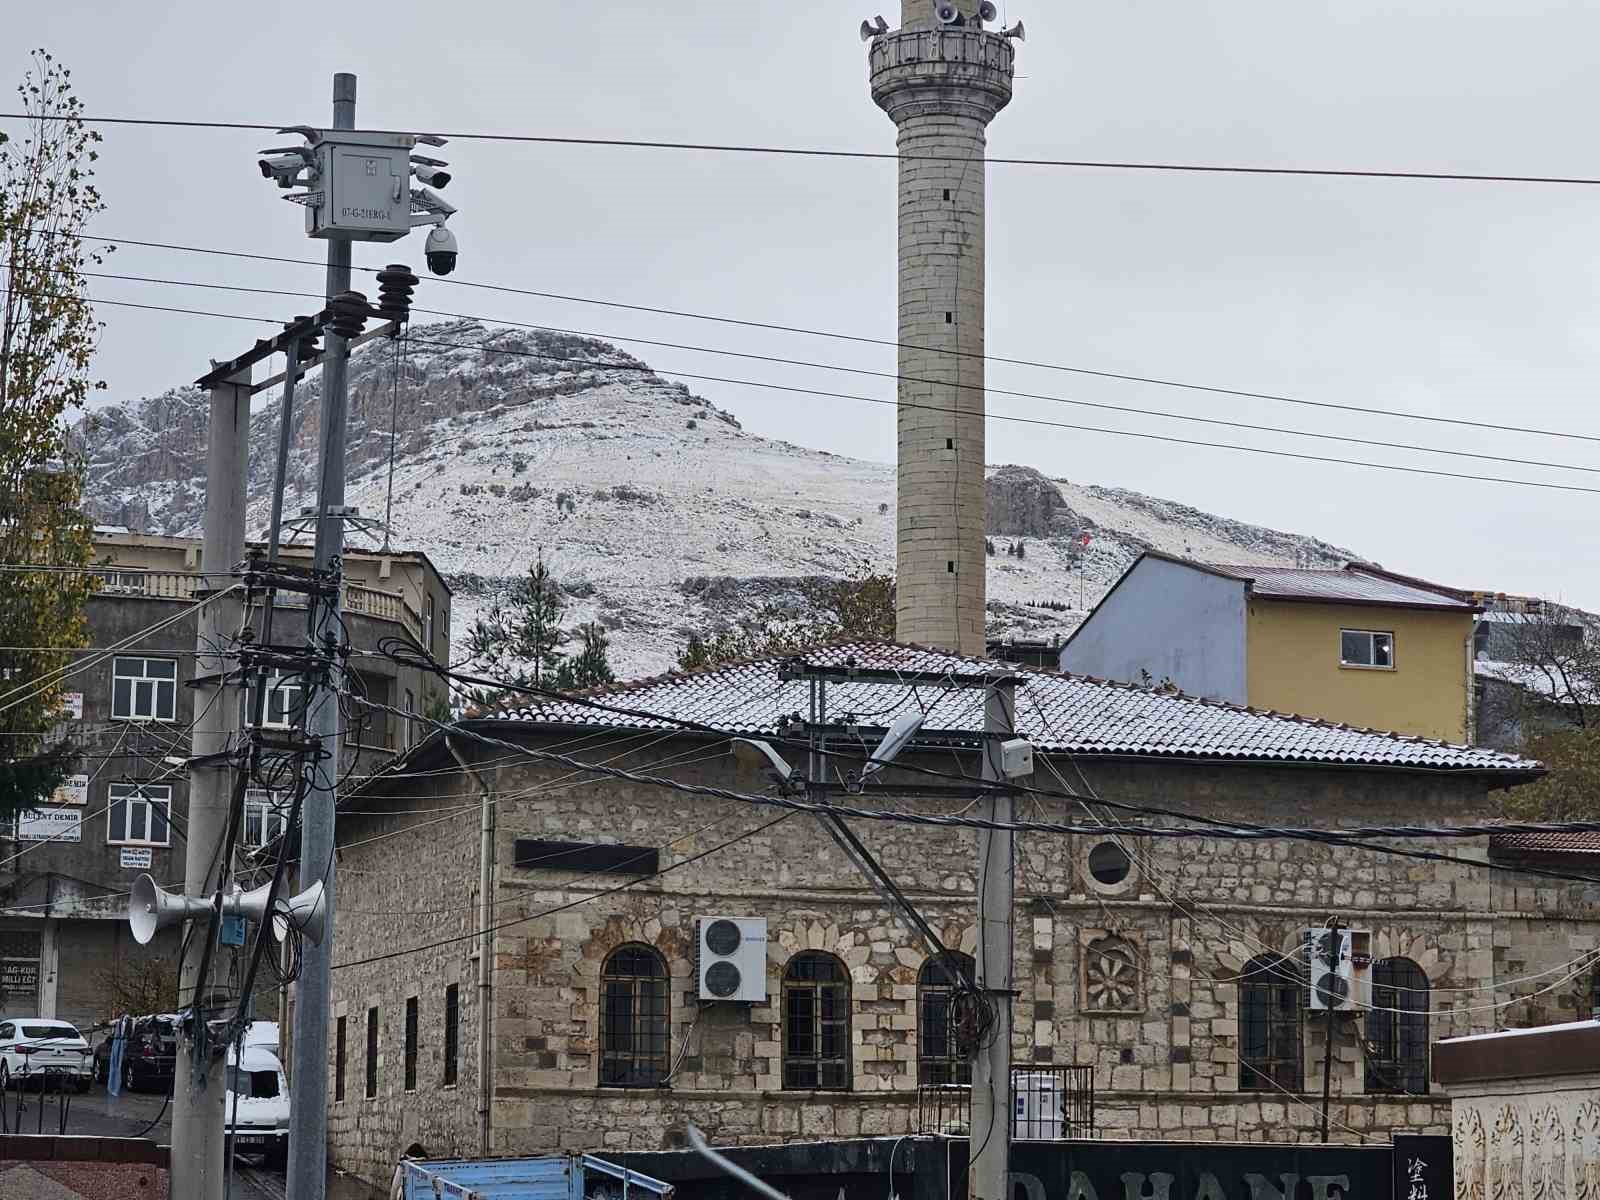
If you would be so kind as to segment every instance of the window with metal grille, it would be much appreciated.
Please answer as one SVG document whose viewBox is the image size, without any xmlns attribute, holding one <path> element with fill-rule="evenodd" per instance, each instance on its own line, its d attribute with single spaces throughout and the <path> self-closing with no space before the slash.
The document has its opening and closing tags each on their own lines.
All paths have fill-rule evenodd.
<svg viewBox="0 0 1600 1200">
<path fill-rule="evenodd" d="M 336 1019 L 336 1039 L 334 1097 L 336 1102 L 343 1101 L 345 1097 L 345 1079 L 347 1056 L 347 1037 L 346 1018 L 341 1016 Z"/>
<path fill-rule="evenodd" d="M 971 1084 L 972 1061 L 959 1047 L 956 1026 L 951 1013 L 952 998 L 964 977 L 971 982 L 975 976 L 975 962 L 971 956 L 955 951 L 948 951 L 942 955 L 927 959 L 919 972 L 917 990 L 918 1037 L 918 1082 L 922 1085 Z"/>
<path fill-rule="evenodd" d="M 1249 961 L 1239 981 L 1240 1091 L 1303 1090 L 1302 1046 L 1303 1001 L 1305 986 L 1301 965 L 1280 955 L 1265 955 Z"/>
<path fill-rule="evenodd" d="M 653 948 L 631 943 L 618 948 L 604 962 L 601 979 L 600 1049 L 599 1085 L 609 1087 L 657 1087 L 665 1081 L 668 1071 L 670 1016 L 669 983 L 665 961 Z"/>
<path fill-rule="evenodd" d="M 1421 1095 L 1428 1093 L 1429 983 L 1424 971 L 1409 958 L 1396 957 L 1379 960 L 1373 967 L 1371 1009 L 1365 1018 L 1367 1051 L 1365 1084 L 1367 1092 Z"/>
<path fill-rule="evenodd" d="M 379 1009 L 373 1006 L 367 1011 L 365 1081 L 365 1097 L 376 1098 L 378 1086 Z"/>
<path fill-rule="evenodd" d="M 445 989 L 445 1006 L 443 1083 L 448 1086 L 456 1084 L 458 1075 L 459 1043 L 459 996 L 458 985 L 452 984 Z"/>
<path fill-rule="evenodd" d="M 408 1093 L 416 1090 L 419 1037 L 418 1016 L 418 997 L 411 997 L 406 1000 L 405 1021 L 404 1088 Z"/>
<path fill-rule="evenodd" d="M 824 952 L 808 951 L 794 955 L 786 966 L 783 982 L 783 1088 L 799 1090 L 848 1090 L 851 1086 L 850 1040 L 851 1036 L 851 992 L 849 974 L 840 960 Z"/>
<path fill-rule="evenodd" d="M 119 720 L 171 721 L 176 717 L 176 686 L 177 662 L 174 658 L 118 657 L 113 660 L 112 719 Z"/>
</svg>

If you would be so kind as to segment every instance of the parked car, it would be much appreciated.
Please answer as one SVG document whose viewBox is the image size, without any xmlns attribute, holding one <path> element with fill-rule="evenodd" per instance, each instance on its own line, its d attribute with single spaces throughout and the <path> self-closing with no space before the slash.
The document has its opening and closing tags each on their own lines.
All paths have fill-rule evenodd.
<svg viewBox="0 0 1600 1200">
<path fill-rule="evenodd" d="M 121 1088 L 126 1091 L 170 1090 L 174 1082 L 178 1017 L 173 1013 L 133 1018 L 121 1059 Z M 111 1022 L 110 1032 L 96 1047 L 94 1053 L 94 1079 L 108 1084 L 114 1039 L 122 1022 Z"/>
<path fill-rule="evenodd" d="M 0 1089 L 26 1084 L 32 1077 L 42 1080 L 46 1072 L 59 1072 L 67 1076 L 79 1092 L 88 1092 L 93 1080 L 93 1054 L 86 1040 L 72 1024 L 57 1020 L 25 1017 L 0 1020 Z"/>
<path fill-rule="evenodd" d="M 230 1143 L 236 1143 L 239 1153 L 261 1154 L 269 1166 L 282 1168 L 286 1163 L 289 1126 L 289 1092 L 281 1063 L 272 1051 L 264 1047 L 246 1045 L 241 1058 L 235 1049 L 230 1048 L 227 1061 L 225 1115 Z"/>
</svg>

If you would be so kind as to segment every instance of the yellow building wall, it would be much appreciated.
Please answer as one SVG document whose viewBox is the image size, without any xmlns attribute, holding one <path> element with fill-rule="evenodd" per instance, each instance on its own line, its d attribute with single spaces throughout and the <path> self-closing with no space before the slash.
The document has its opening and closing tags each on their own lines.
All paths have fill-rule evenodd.
<svg viewBox="0 0 1600 1200">
<path fill-rule="evenodd" d="M 1247 617 L 1247 691 L 1250 705 L 1372 728 L 1463 743 L 1467 740 L 1467 656 L 1473 621 L 1470 613 L 1275 601 L 1251 597 Z M 1359 629 L 1393 633 L 1393 670 L 1341 666 L 1340 630 Z"/>
</svg>

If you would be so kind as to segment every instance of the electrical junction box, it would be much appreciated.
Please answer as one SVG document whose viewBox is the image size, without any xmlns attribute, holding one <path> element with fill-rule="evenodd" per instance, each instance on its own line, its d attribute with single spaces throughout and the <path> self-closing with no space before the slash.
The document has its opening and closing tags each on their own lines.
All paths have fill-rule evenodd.
<svg viewBox="0 0 1600 1200">
<path fill-rule="evenodd" d="M 767 920 L 763 918 L 701 916 L 696 919 L 697 933 L 696 969 L 699 999 L 758 1003 L 767 1000 L 766 974 Z"/>
<path fill-rule="evenodd" d="M 383 242 L 396 241 L 411 232 L 410 151 L 417 141 L 413 135 L 323 130 L 312 148 L 317 178 L 311 194 L 305 198 L 307 234 L 314 237 Z"/>
<path fill-rule="evenodd" d="M 1006 778 L 1015 778 L 1034 774 L 1034 748 L 1028 739 L 1018 738 L 1001 743 L 1001 769 Z"/>
</svg>

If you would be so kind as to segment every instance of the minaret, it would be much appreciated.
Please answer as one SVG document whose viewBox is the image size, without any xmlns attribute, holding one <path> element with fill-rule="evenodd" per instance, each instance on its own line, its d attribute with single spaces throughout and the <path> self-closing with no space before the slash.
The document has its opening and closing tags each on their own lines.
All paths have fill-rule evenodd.
<svg viewBox="0 0 1600 1200">
<path fill-rule="evenodd" d="M 1011 100 L 1014 52 L 1011 37 L 982 28 L 979 0 L 904 0 L 901 29 L 872 35 L 869 60 L 872 98 L 897 125 L 899 158 L 898 267 L 898 328 L 897 641 L 926 644 L 973 655 L 985 654 L 985 580 L 984 271 L 986 125 Z"/>
</svg>

